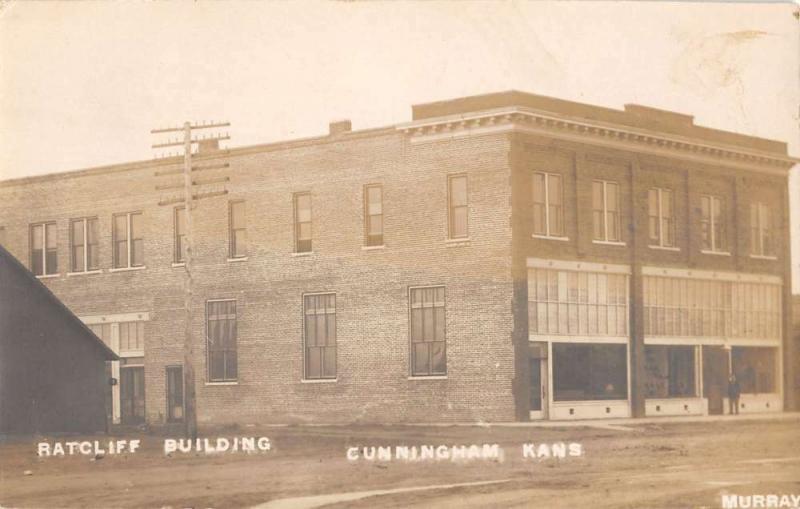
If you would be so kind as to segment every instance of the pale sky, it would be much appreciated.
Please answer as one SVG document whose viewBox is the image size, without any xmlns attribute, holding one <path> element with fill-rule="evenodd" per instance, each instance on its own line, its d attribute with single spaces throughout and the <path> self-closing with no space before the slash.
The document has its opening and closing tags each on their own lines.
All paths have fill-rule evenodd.
<svg viewBox="0 0 800 509">
<path fill-rule="evenodd" d="M 69 170 L 152 157 L 150 129 L 189 120 L 230 120 L 231 147 L 324 134 L 331 119 L 350 118 L 355 130 L 409 121 L 411 104 L 510 89 L 515 89 L 616 108 L 633 102 L 693 115 L 697 124 L 789 142 L 791 155 L 800 156 L 800 27 L 793 4 L 737 4 L 482 2 L 157 2 L 0 2 L 0 179 Z M 794 290 L 800 293 L 800 168 L 793 175 Z"/>
</svg>

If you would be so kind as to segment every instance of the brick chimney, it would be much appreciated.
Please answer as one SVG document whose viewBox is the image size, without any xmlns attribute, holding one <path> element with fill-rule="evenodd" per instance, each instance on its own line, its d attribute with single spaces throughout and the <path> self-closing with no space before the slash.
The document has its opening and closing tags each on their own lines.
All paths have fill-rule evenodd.
<svg viewBox="0 0 800 509">
<path fill-rule="evenodd" d="M 346 119 L 347 120 L 340 120 L 334 121 L 329 123 L 329 135 L 332 136 L 340 135 L 349 132 L 351 132 L 352 128 L 351 121 Z"/>
</svg>

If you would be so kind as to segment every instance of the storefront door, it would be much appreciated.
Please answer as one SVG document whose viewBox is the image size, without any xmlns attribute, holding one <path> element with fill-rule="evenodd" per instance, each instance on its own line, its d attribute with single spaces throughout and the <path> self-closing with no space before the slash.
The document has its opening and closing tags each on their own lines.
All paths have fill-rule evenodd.
<svg viewBox="0 0 800 509">
<path fill-rule="evenodd" d="M 530 420 L 536 420 L 545 419 L 547 416 L 547 382 L 548 378 L 547 373 L 547 343 L 538 342 L 530 344 L 529 369 L 529 400 Z"/>
<path fill-rule="evenodd" d="M 120 382 L 121 416 L 122 424 L 139 424 L 145 421 L 144 366 L 136 366 L 132 367 L 124 366 L 120 370 Z"/>
<path fill-rule="evenodd" d="M 708 400 L 708 412 L 712 415 L 718 415 L 724 412 L 723 398 L 726 397 L 728 375 L 729 373 L 729 358 L 728 351 L 724 348 L 720 346 L 703 346 L 702 356 L 703 358 L 703 397 Z"/>
</svg>

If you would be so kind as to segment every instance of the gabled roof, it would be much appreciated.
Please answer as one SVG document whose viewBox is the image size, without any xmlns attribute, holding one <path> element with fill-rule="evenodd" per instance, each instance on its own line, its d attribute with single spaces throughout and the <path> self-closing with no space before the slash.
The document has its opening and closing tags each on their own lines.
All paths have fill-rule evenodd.
<svg viewBox="0 0 800 509">
<path fill-rule="evenodd" d="M 15 257 L 0 244 L 0 265 L 6 265 L 10 270 L 22 275 L 24 280 L 28 287 L 27 291 L 48 303 L 51 308 L 62 315 L 64 319 L 83 331 L 82 337 L 91 342 L 102 352 L 106 360 L 119 360 L 119 357 L 85 324 L 45 285 L 34 275 Z M 0 291 L 4 291 L 1 287 Z"/>
</svg>

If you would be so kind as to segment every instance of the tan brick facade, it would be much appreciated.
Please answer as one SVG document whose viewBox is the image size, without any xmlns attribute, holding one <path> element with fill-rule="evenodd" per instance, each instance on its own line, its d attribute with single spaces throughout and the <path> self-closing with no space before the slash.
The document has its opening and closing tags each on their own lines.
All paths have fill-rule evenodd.
<svg viewBox="0 0 800 509">
<path fill-rule="evenodd" d="M 504 421 L 527 418 L 527 290 L 525 260 L 530 257 L 631 265 L 631 375 L 633 415 L 642 415 L 643 397 L 638 391 L 642 349 L 640 276 L 643 265 L 772 274 L 789 281 L 787 177 L 777 170 L 771 175 L 719 165 L 579 142 L 513 129 L 480 131 L 480 122 L 472 134 L 440 136 L 471 127 L 457 124 L 415 139 L 414 126 L 337 133 L 317 139 L 243 148 L 201 156 L 199 160 L 230 162 L 230 169 L 207 172 L 230 176 L 225 195 L 199 201 L 193 213 L 195 294 L 194 311 L 198 419 L 200 423 Z M 0 209 L 8 250 L 29 264 L 29 223 L 57 220 L 59 276 L 42 279 L 79 317 L 147 312 L 144 353 L 147 421 L 157 426 L 166 419 L 165 366 L 182 364 L 184 268 L 173 266 L 173 205 L 157 205 L 166 193 L 155 189 L 166 177 L 154 177 L 154 171 L 179 167 L 176 160 L 131 164 L 0 183 Z M 409 377 L 409 287 L 443 285 L 446 291 L 447 377 L 427 378 Z M 303 380 L 303 294 L 320 292 L 336 293 L 337 379 L 323 382 Z M 235 385 L 207 383 L 205 304 L 210 299 L 236 300 L 238 377 Z M 531 238 L 531 171 L 540 168 L 564 175 L 566 242 Z M 620 182 L 622 201 L 622 247 L 592 243 L 591 182 L 599 177 Z M 145 269 L 112 272 L 111 219 L 114 213 L 143 211 Z M 731 256 L 704 255 L 699 248 L 698 199 L 706 189 L 726 197 Z M 647 237 L 647 190 L 658 183 L 675 190 L 677 251 L 649 249 Z M 68 275 L 70 218 L 99 217 L 99 274 Z M 776 206 L 779 231 L 776 261 L 750 258 L 748 201 L 757 196 Z M 454 173 L 468 177 L 469 239 L 457 242 L 448 241 L 447 178 Z M 383 185 L 384 248 L 364 249 L 364 185 Z M 312 201 L 312 254 L 294 254 L 293 193 L 310 192 Z M 245 200 L 247 232 L 247 258 L 229 261 L 229 201 Z M 454 113 L 444 108 L 437 116 Z"/>
</svg>

